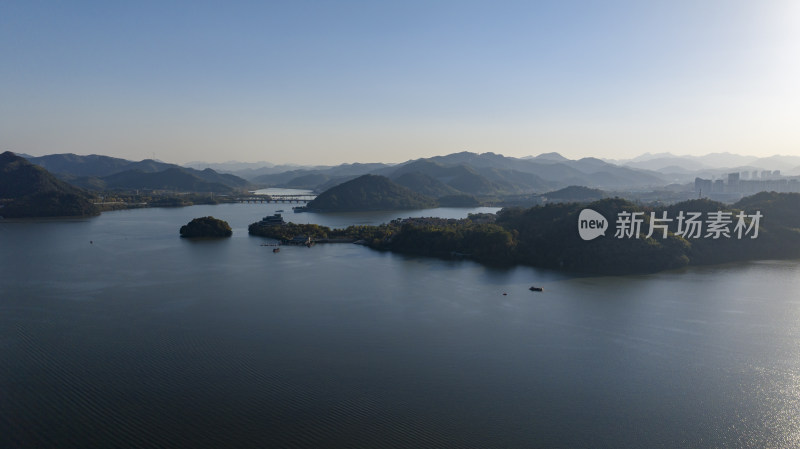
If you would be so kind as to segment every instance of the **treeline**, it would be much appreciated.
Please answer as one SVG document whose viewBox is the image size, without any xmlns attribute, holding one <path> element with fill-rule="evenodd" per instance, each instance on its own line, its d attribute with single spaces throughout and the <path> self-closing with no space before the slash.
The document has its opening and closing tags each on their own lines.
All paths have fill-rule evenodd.
<svg viewBox="0 0 800 449">
<path fill-rule="evenodd" d="M 587 205 L 572 203 L 553 204 L 525 209 L 504 209 L 498 213 L 497 223 L 507 229 L 513 229 L 517 238 L 517 246 L 513 256 L 514 263 L 550 268 L 591 273 L 614 274 L 652 272 L 688 265 L 689 259 L 686 254 L 688 242 L 671 234 L 665 239 L 655 238 L 614 239 L 613 218 L 620 212 L 646 212 L 639 207 L 627 201 L 616 198 L 598 201 Z M 587 207 L 598 212 L 611 222 L 604 236 L 586 242 L 578 235 L 578 214 Z"/>
<path fill-rule="evenodd" d="M 730 205 L 704 199 L 681 202 L 667 207 L 645 207 L 620 198 L 605 199 L 588 204 L 564 203 L 528 208 L 507 208 L 499 211 L 493 224 L 485 215 L 475 215 L 462 220 L 426 218 L 398 220 L 379 226 L 357 226 L 336 230 L 316 225 L 289 224 L 272 226 L 255 223 L 250 226 L 250 234 L 286 240 L 300 234 L 318 238 L 329 238 L 358 240 L 375 249 L 440 257 L 468 257 L 483 263 L 498 265 L 524 264 L 540 267 L 598 274 L 621 274 L 653 272 L 690 265 L 711 264 L 746 260 L 800 257 L 800 194 L 778 193 L 759 193 Z M 581 238 L 578 231 L 578 215 L 587 207 L 604 216 L 608 222 L 605 235 L 588 241 Z M 698 214 L 705 226 L 697 236 L 685 235 L 686 223 L 677 217 Z M 724 234 L 710 235 L 709 220 L 719 212 L 728 220 Z M 640 222 L 636 233 L 614 235 L 625 230 L 619 228 L 619 218 L 635 216 Z M 760 219 L 757 226 L 753 221 L 757 213 Z M 652 223 L 654 232 L 647 237 Z M 737 225 L 743 226 L 737 233 Z"/>
<path fill-rule="evenodd" d="M 652 272 L 692 265 L 713 264 L 747 260 L 800 257 L 800 194 L 765 192 L 744 199 L 732 205 L 703 199 L 686 201 L 666 207 L 644 207 L 619 198 L 606 199 L 588 204 L 557 204 L 524 209 L 505 209 L 498 213 L 497 223 L 505 228 L 516 232 L 517 241 L 514 263 L 591 273 L 616 274 Z M 704 225 L 708 225 L 708 217 L 722 211 L 730 221 L 726 227 L 728 235 L 709 236 L 707 227 L 695 239 L 679 234 L 679 226 L 683 224 L 677 218 L 682 211 L 686 217 L 691 213 L 699 213 Z M 602 214 L 610 222 L 605 236 L 588 241 L 582 240 L 578 233 L 578 216 L 585 207 Z M 642 213 L 641 233 L 634 237 L 616 238 L 616 221 L 620 214 Z M 748 228 L 752 223 L 751 215 L 761 214 L 757 238 L 752 238 L 755 228 L 741 238 L 736 234 L 737 216 L 743 212 L 746 217 L 743 224 Z M 652 236 L 646 237 L 651 225 L 651 217 L 669 219 L 652 224 L 666 225 L 667 231 L 666 239 L 658 226 Z"/>
<path fill-rule="evenodd" d="M 228 197 L 203 193 L 169 194 L 143 193 L 107 192 L 103 195 L 98 197 L 93 200 L 101 211 L 105 211 L 134 208 L 149 207 L 183 207 L 202 204 L 213 205 L 229 202 Z"/>
<path fill-rule="evenodd" d="M 495 224 L 485 223 L 487 214 L 481 214 L 472 219 L 463 220 L 431 218 L 399 220 L 377 226 L 352 226 L 342 229 L 334 229 L 314 224 L 300 224 L 290 223 L 278 224 L 254 223 L 248 226 L 248 234 L 287 241 L 298 235 L 302 235 L 317 239 L 330 239 L 360 241 L 373 249 L 440 257 L 469 257 L 482 262 L 494 264 L 508 264 L 511 260 L 515 244 L 512 233 Z"/>
<path fill-rule="evenodd" d="M 468 219 L 463 219 L 444 224 L 417 223 L 412 221 L 406 222 L 389 238 L 379 242 L 372 242 L 371 246 L 377 249 L 384 249 L 398 252 L 443 257 L 469 257 L 482 262 L 492 264 L 508 264 L 512 259 L 516 245 L 514 237 L 511 232 L 494 224 L 477 224 Z"/>
<path fill-rule="evenodd" d="M 55 191 L 46 191 L 24 196 L 13 201 L 0 202 L 0 218 L 45 217 L 67 217 L 90 216 L 99 214 L 100 210 L 82 195 Z"/>
</svg>

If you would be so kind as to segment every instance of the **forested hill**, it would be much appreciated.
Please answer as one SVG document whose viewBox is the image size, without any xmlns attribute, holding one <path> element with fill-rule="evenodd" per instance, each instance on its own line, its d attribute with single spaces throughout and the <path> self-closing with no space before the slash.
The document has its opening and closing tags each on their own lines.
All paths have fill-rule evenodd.
<svg viewBox="0 0 800 449">
<path fill-rule="evenodd" d="M 475 214 L 466 219 L 418 218 L 400 219 L 378 226 L 354 226 L 341 230 L 333 230 L 315 225 L 276 225 L 252 224 L 248 231 L 253 235 L 284 239 L 300 233 L 313 237 L 360 241 L 375 249 L 437 257 L 467 257 L 479 262 L 495 265 L 519 264 L 591 274 L 623 274 L 648 273 L 694 265 L 765 259 L 800 258 L 800 194 L 770 192 L 747 197 L 732 206 L 704 199 L 687 201 L 666 207 L 646 208 L 620 198 L 610 198 L 588 204 L 562 203 L 530 208 L 506 208 L 495 214 Z M 597 232 L 586 241 L 579 231 L 581 213 L 588 208 L 604 221 L 605 232 Z"/>
<path fill-rule="evenodd" d="M 731 206 L 708 200 L 691 200 L 660 208 L 646 208 L 619 198 L 605 199 L 585 205 L 570 203 L 523 209 L 505 209 L 498 214 L 497 223 L 515 235 L 514 263 L 592 273 L 617 274 L 651 272 L 691 265 L 723 263 L 735 261 L 800 257 L 800 194 L 770 192 L 748 197 Z M 608 227 L 604 235 L 588 241 L 582 239 L 578 231 L 580 212 L 586 208 L 597 212 L 608 220 Z M 630 220 L 635 212 L 641 221 L 638 234 L 631 226 L 620 226 L 620 220 Z M 697 214 L 697 233 L 689 232 L 688 218 L 692 212 Z M 655 217 L 653 232 L 650 237 L 651 217 Z M 621 227 L 630 234 L 618 236 Z M 666 238 L 660 224 L 666 227 Z"/>
<path fill-rule="evenodd" d="M 16 217 L 46 217 L 94 215 L 99 213 L 96 207 L 89 201 L 87 193 L 56 178 L 46 170 L 29 162 L 25 159 L 10 152 L 5 152 L 0 155 L 0 216 L 7 218 Z"/>
<path fill-rule="evenodd" d="M 433 198 L 417 193 L 393 182 L 386 177 L 374 175 L 365 175 L 333 187 L 322 193 L 308 205 L 308 209 L 323 211 L 365 211 L 388 210 L 420 209 L 436 207 L 437 203 Z"/>
<path fill-rule="evenodd" d="M 411 220 L 387 232 L 386 238 L 367 240 L 372 247 L 407 253 L 448 257 L 453 254 L 465 254 L 480 262 L 503 265 L 519 264 L 594 274 L 619 274 L 648 273 L 687 266 L 750 260 L 800 258 L 800 194 L 770 192 L 748 197 L 731 206 L 708 200 L 691 200 L 660 208 L 647 208 L 619 198 L 605 199 L 588 204 L 566 203 L 539 206 L 527 209 L 511 208 L 501 210 L 492 224 L 473 220 Z M 579 219 L 584 209 L 591 209 L 606 220 L 605 234 L 596 233 L 596 238 L 584 241 L 579 232 Z M 693 232 L 690 223 L 697 223 Z"/>
</svg>

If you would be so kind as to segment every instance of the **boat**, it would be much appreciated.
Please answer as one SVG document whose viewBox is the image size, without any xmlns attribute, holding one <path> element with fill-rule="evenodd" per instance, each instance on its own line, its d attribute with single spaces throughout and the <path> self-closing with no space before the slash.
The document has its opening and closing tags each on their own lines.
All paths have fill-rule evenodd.
<svg viewBox="0 0 800 449">
<path fill-rule="evenodd" d="M 275 248 L 271 251 L 273 251 L 273 253 L 277 253 L 280 252 L 280 248 Z"/>
<path fill-rule="evenodd" d="M 284 211 L 283 209 L 279 209 L 279 210 L 274 211 L 277 213 L 283 213 Z"/>
<path fill-rule="evenodd" d="M 539 292 L 543 292 L 543 287 L 530 286 L 529 290 Z"/>
</svg>

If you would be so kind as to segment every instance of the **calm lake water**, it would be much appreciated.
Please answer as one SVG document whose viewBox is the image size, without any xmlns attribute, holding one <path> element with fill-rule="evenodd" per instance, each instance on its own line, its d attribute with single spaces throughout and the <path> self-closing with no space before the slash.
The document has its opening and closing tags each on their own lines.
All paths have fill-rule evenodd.
<svg viewBox="0 0 800 449">
<path fill-rule="evenodd" d="M 0 447 L 112 448 L 117 447 L 320 447 L 697 448 L 779 448 L 800 447 L 800 261 L 766 261 L 627 277 L 581 277 L 523 267 L 499 271 L 467 261 L 444 261 L 383 253 L 350 244 L 284 247 L 279 254 L 260 244 L 269 240 L 247 236 L 246 225 L 289 205 L 239 204 L 121 211 L 83 220 L 0 222 Z M 288 220 L 337 226 L 380 222 L 411 215 L 467 216 L 464 209 L 379 214 L 285 214 Z M 229 221 L 234 237 L 217 241 L 189 241 L 178 238 L 179 226 L 206 214 Z M 545 286 L 543 294 L 527 291 L 531 284 Z"/>
</svg>

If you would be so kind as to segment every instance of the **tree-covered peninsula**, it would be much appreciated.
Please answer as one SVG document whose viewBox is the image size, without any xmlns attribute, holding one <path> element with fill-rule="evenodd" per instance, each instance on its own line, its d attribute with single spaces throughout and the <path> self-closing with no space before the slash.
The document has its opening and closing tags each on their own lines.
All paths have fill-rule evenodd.
<svg viewBox="0 0 800 449">
<path fill-rule="evenodd" d="M 182 226 L 179 230 L 181 237 L 190 238 L 215 238 L 230 237 L 232 234 L 232 230 L 227 222 L 210 216 L 206 217 L 196 218 L 192 220 L 186 225 Z"/>
<path fill-rule="evenodd" d="M 565 203 L 529 208 L 510 208 L 501 210 L 496 216 L 489 214 L 472 215 L 466 219 L 417 218 L 399 219 L 380 226 L 356 226 L 335 230 L 315 225 L 253 223 L 249 229 L 250 234 L 282 239 L 301 234 L 314 238 L 359 241 L 373 249 L 440 257 L 467 257 L 480 262 L 495 265 L 521 264 L 554 269 L 597 274 L 622 274 L 655 272 L 687 266 L 749 260 L 800 257 L 800 194 L 765 192 L 744 199 L 733 205 L 704 200 L 692 200 L 664 207 L 646 207 L 618 198 L 610 198 L 587 204 Z M 579 235 L 580 213 L 589 208 L 607 220 L 605 233 L 586 241 Z"/>
</svg>

